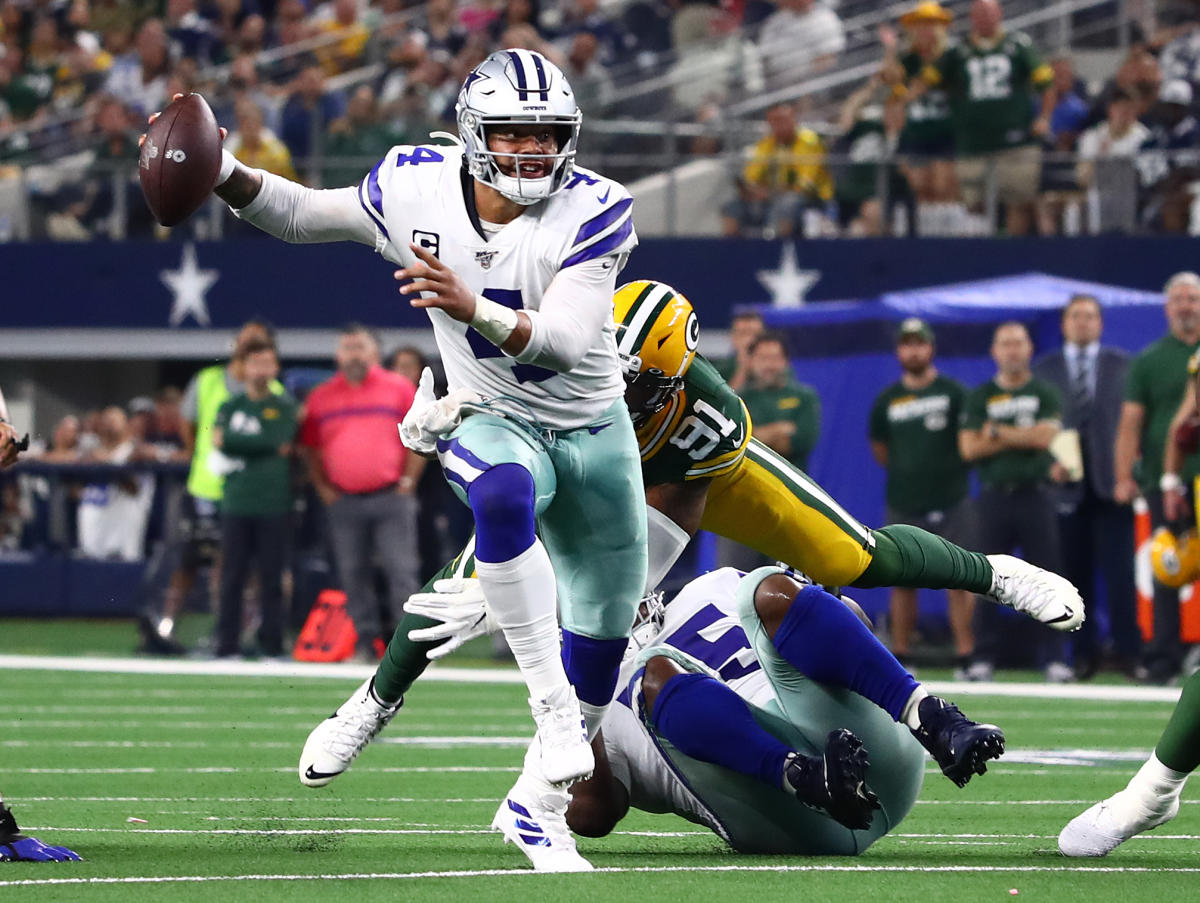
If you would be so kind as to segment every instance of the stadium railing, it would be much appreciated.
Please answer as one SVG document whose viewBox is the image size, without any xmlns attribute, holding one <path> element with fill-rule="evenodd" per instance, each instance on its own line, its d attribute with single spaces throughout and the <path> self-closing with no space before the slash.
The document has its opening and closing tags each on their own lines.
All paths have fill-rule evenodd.
<svg viewBox="0 0 1200 903">
<path fill-rule="evenodd" d="M 748 147 L 716 153 L 692 153 L 694 141 L 711 141 L 727 147 L 736 144 L 728 123 L 715 127 L 692 123 L 650 123 L 626 120 L 592 123 L 581 149 L 580 162 L 626 184 L 637 198 L 637 223 L 640 234 L 693 236 L 720 234 L 722 208 L 737 197 L 739 181 L 753 150 Z M 152 224 L 138 185 L 136 163 L 92 162 L 75 166 L 35 167 L 13 170 L 7 180 L 0 174 L 0 240 L 166 238 L 171 233 Z M 1187 181 L 1200 165 L 1200 149 L 1173 151 L 1144 151 L 1135 158 L 1099 160 L 1092 184 L 1103 184 L 1103 194 L 1078 185 L 1075 174 L 1081 159 L 1071 154 L 1044 152 L 1039 196 L 1066 210 L 1065 234 L 1127 233 L 1151 234 L 1157 231 L 1154 215 L 1167 174 L 1184 179 L 1178 190 L 1200 198 L 1200 185 Z M 881 234 L 887 235 L 988 235 L 996 232 L 1000 207 L 994 164 L 985 178 L 983 208 L 963 215 L 924 216 L 902 197 L 894 197 L 896 182 L 891 173 L 898 164 L 918 166 L 927 161 L 911 156 L 894 156 L 874 162 L 855 159 L 841 152 L 812 158 L 792 157 L 775 161 L 777 165 L 817 163 L 827 171 L 841 198 L 850 177 L 862 188 L 865 167 L 874 167 L 876 187 L 871 194 L 892 212 L 899 201 L 910 210 L 889 216 Z M 249 227 L 231 217 L 217 199 L 174 231 L 178 236 L 211 240 L 246 234 Z M 377 161 L 371 158 L 316 157 L 295 162 L 301 172 L 367 172 Z M 816 234 L 831 235 L 839 233 L 810 216 Z M 71 213 L 98 198 L 104 201 L 89 214 Z M 822 206 L 815 197 L 809 206 L 820 213 Z M 744 123 L 743 136 L 757 124 Z"/>
</svg>

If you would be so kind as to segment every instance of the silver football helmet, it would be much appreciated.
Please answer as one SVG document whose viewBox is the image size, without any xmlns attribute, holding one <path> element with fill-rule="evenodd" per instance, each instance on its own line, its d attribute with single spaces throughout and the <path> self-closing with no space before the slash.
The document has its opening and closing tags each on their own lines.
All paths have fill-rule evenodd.
<svg viewBox="0 0 1200 903">
<path fill-rule="evenodd" d="M 531 205 L 552 195 L 563 187 L 573 171 L 582 116 L 569 83 L 560 69 L 539 53 L 522 49 L 512 49 L 494 52 L 468 74 L 460 91 L 456 107 L 458 131 L 471 175 L 520 205 Z M 558 149 L 554 155 L 496 154 L 487 148 L 487 130 L 498 125 L 545 123 L 553 125 L 558 141 Z M 521 177 L 521 161 L 551 161 L 551 174 L 537 178 Z M 515 157 L 516 167 L 512 175 L 504 174 L 495 163 L 498 156 Z"/>
</svg>

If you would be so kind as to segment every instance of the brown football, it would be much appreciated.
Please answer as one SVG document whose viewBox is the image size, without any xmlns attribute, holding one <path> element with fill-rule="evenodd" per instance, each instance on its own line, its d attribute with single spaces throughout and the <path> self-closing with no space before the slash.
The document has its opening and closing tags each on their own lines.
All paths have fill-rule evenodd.
<svg viewBox="0 0 1200 903">
<path fill-rule="evenodd" d="M 165 226 L 177 225 L 202 206 L 213 190 L 221 165 L 222 141 L 214 113 L 201 95 L 192 93 L 173 101 L 149 127 L 140 153 L 139 164 L 140 184 L 148 205 L 158 222 Z"/>
</svg>

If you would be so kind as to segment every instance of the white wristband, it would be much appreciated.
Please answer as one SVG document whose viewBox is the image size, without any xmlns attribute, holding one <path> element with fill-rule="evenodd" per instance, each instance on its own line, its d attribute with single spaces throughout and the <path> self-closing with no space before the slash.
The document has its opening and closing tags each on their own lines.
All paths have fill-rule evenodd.
<svg viewBox="0 0 1200 903">
<path fill-rule="evenodd" d="M 485 338 L 498 347 L 508 339 L 518 324 L 517 312 L 512 309 L 477 294 L 475 313 L 469 325 L 475 329 Z"/>
<path fill-rule="evenodd" d="M 1183 491 L 1184 485 L 1178 473 L 1164 473 L 1160 479 L 1159 484 L 1159 488 L 1161 492 Z"/>
<path fill-rule="evenodd" d="M 232 153 L 226 149 L 223 149 L 221 166 L 214 187 L 218 187 L 224 184 L 231 176 L 238 162 Z"/>
</svg>

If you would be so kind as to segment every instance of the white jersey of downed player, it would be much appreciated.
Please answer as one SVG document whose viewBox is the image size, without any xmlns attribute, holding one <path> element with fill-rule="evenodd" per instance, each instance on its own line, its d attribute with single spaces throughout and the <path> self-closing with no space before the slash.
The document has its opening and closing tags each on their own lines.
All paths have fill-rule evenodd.
<svg viewBox="0 0 1200 903">
<path fill-rule="evenodd" d="M 671 646 L 705 665 L 746 701 L 761 708 L 774 698 L 774 690 L 756 658 L 738 617 L 735 592 L 743 573 L 732 568 L 721 568 L 689 582 L 667 606 L 663 627 L 647 646 Z M 618 683 L 617 705 L 612 706 L 603 724 L 602 735 L 613 774 L 629 790 L 631 806 L 646 812 L 673 813 L 723 834 L 722 827 L 698 796 L 678 777 L 637 715 L 637 702 L 632 696 L 636 670 L 631 657 L 623 666 Z"/>
<path fill-rule="evenodd" d="M 417 261 L 408 243 L 427 248 L 465 280 L 474 292 L 513 309 L 539 310 L 546 289 L 559 270 L 580 265 L 612 269 L 609 299 L 627 255 L 635 246 L 631 197 L 623 185 L 578 167 L 562 189 L 501 228 L 480 222 L 475 212 L 471 177 L 465 173 L 462 148 L 453 145 L 394 146 L 360 183 L 357 196 L 377 229 L 376 250 L 390 261 L 407 267 Z M 602 330 L 577 366 L 564 373 L 516 361 L 466 325 L 437 309 L 428 309 L 450 389 L 471 388 L 486 398 L 513 399 L 507 409 L 550 430 L 580 427 L 599 418 L 624 391 L 615 344 L 615 325 L 609 315 Z"/>
</svg>

